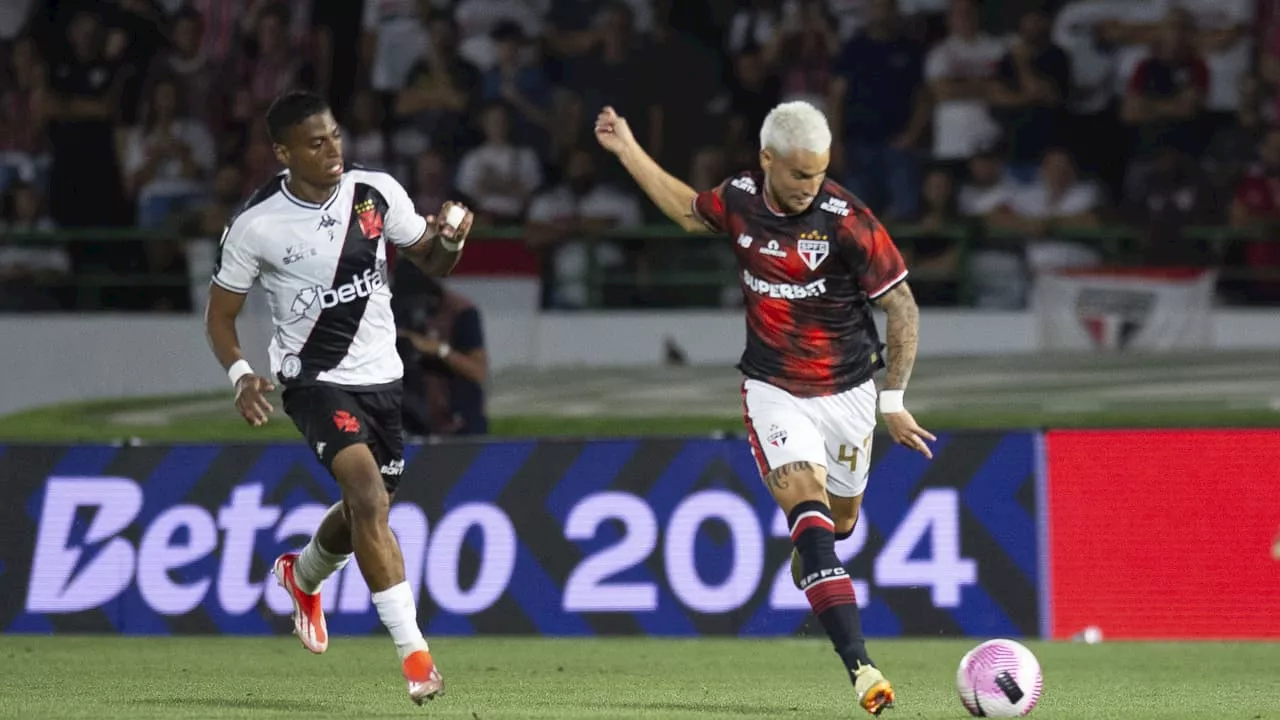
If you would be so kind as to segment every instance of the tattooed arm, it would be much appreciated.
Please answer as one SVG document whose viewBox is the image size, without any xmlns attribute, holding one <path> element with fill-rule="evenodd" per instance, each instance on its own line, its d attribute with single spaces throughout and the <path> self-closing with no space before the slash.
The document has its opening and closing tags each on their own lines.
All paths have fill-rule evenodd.
<svg viewBox="0 0 1280 720">
<path fill-rule="evenodd" d="M 934 436 L 919 425 L 903 405 L 903 394 L 913 369 L 917 352 L 919 332 L 919 311 L 908 284 L 904 281 L 875 301 L 887 314 L 886 342 L 887 348 L 886 377 L 880 397 L 880 409 L 886 426 L 895 442 L 932 458 L 932 453 L 926 441 L 937 440 Z"/>
<path fill-rule="evenodd" d="M 909 285 L 903 282 L 876 300 L 877 305 L 885 311 L 887 316 L 886 330 L 887 362 L 884 390 L 905 390 L 914 366 L 917 352 L 919 332 L 919 311 Z"/>
</svg>

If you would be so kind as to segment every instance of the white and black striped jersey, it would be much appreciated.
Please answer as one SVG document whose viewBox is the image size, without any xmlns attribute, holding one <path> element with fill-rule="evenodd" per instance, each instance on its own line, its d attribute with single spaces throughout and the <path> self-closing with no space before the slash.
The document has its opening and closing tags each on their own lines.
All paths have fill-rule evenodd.
<svg viewBox="0 0 1280 720">
<path fill-rule="evenodd" d="M 404 368 L 396 350 L 396 328 L 391 307 L 385 241 L 404 248 L 418 241 L 427 227 L 426 219 L 417 213 L 406 191 L 390 174 L 355 167 L 345 172 L 334 194 L 323 204 L 305 202 L 288 191 L 286 171 L 255 192 L 228 224 L 220 243 L 212 281 L 228 291 L 245 294 L 257 280 L 267 292 L 275 328 L 269 349 L 271 371 L 285 387 L 320 384 L 348 387 L 378 387 L 398 382 Z"/>
</svg>

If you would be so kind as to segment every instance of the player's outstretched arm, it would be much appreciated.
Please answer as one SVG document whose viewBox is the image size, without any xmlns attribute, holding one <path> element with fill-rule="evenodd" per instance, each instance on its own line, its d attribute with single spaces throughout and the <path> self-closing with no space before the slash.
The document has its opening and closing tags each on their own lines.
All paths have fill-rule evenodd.
<svg viewBox="0 0 1280 720">
<path fill-rule="evenodd" d="M 919 311 L 908 283 L 904 281 L 877 299 L 876 304 L 884 310 L 887 316 L 886 331 L 887 363 L 884 389 L 889 390 L 905 391 L 913 369 L 918 349 L 919 325 Z"/>
<path fill-rule="evenodd" d="M 663 169 L 636 141 L 625 118 L 620 117 L 612 107 L 605 107 L 597 117 L 594 128 L 595 136 L 602 147 L 614 154 L 645 193 L 664 214 L 688 232 L 704 232 L 709 229 L 693 212 L 693 202 L 697 195 L 696 191 Z"/>
<path fill-rule="evenodd" d="M 264 394 L 275 389 L 269 379 L 256 375 L 243 356 L 238 339 L 236 320 L 244 305 L 246 295 L 233 292 L 213 283 L 210 288 L 210 294 L 205 315 L 206 332 L 212 350 L 231 380 L 236 392 L 235 403 L 238 410 L 248 423 L 256 427 L 266 424 L 273 409 Z"/>
<path fill-rule="evenodd" d="M 935 436 L 919 426 L 911 414 L 903 407 L 903 396 L 914 366 L 917 353 L 919 333 L 919 309 L 907 282 L 902 282 L 874 301 L 886 312 L 886 376 L 880 396 L 880 408 L 887 427 L 896 442 L 904 446 L 918 451 L 931 458 L 932 454 L 926 441 L 936 440 Z"/>
<path fill-rule="evenodd" d="M 400 252 L 428 276 L 439 277 L 448 276 L 457 264 L 474 219 L 474 214 L 458 202 L 446 201 L 437 215 L 427 217 L 427 227 L 419 241 L 404 248 Z"/>
</svg>

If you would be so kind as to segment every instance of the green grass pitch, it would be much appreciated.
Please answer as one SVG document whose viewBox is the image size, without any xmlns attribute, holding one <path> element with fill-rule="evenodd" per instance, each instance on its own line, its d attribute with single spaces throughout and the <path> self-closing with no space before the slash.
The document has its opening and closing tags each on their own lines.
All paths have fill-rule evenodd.
<svg viewBox="0 0 1280 720">
<path fill-rule="evenodd" d="M 737 640 L 439 638 L 431 645 L 446 678 L 447 695 L 420 709 L 410 703 L 400 678 L 389 639 L 334 637 L 327 655 L 311 656 L 291 637 L 249 638 L 157 638 L 0 636 L 1 718 L 121 720 L 211 718 L 424 718 L 458 720 L 509 720 L 561 718 L 568 720 L 729 720 L 868 717 L 854 704 L 852 690 L 825 639 Z M 1100 644 L 1030 643 L 1045 671 L 1045 696 L 1030 717 L 1066 719 L 1280 718 L 1280 687 L 1274 671 L 1280 664 L 1280 643 L 1106 643 Z M 953 690 L 957 660 L 976 640 L 872 640 L 869 647 L 899 692 L 898 706 L 883 718 L 938 719 L 967 717 Z"/>
<path fill-rule="evenodd" d="M 223 396 L 197 396 L 96 401 L 49 406 L 0 417 L 0 442 L 114 442 L 134 438 L 147 442 L 297 442 L 300 438 L 297 429 L 278 407 L 268 426 L 252 428 L 236 415 L 230 400 Z M 1026 410 L 987 410 L 980 413 L 941 411 L 915 413 L 923 426 L 935 431 L 989 428 L 999 429 L 1053 427 L 1274 427 L 1280 423 L 1280 413 L 1269 409 L 1233 409 L 1161 406 L 1125 410 L 1049 413 Z M 587 417 L 507 416 L 491 418 L 491 434 L 497 438 L 741 435 L 744 431 L 740 413 L 720 416 Z M 206 402 L 220 401 L 217 409 L 155 425 L 121 423 L 117 414 L 188 402 Z"/>
</svg>

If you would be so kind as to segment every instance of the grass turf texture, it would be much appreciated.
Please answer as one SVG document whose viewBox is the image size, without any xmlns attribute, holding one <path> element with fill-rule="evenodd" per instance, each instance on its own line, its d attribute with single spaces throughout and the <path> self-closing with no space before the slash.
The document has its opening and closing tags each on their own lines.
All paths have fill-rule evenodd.
<svg viewBox="0 0 1280 720">
<path fill-rule="evenodd" d="M 49 406 L 0 417 L 0 441 L 59 442 L 108 442 L 131 438 L 154 442 L 296 441 L 301 436 L 278 406 L 270 424 L 262 428 L 251 428 L 236 415 L 227 394 L 97 401 Z M 1024 409 L 987 409 L 981 412 L 923 411 L 915 414 L 924 427 L 937 431 L 986 428 L 1095 427 L 1276 427 L 1280 414 L 1269 409 L 1208 407 L 1184 403 L 1172 403 L 1127 410 L 1042 412 Z M 742 416 L 687 416 L 647 417 L 584 417 L 508 416 L 491 418 L 491 434 L 501 437 L 550 436 L 593 437 L 743 434 Z M 213 403 L 219 408 L 196 414 L 183 414 L 161 425 L 121 422 L 116 416 L 179 404 Z"/>
<path fill-rule="evenodd" d="M 726 720 L 869 717 L 855 706 L 851 687 L 825 640 L 725 640 L 440 638 L 432 644 L 446 678 L 447 695 L 420 709 L 409 702 L 387 638 L 335 638 L 326 656 L 310 657 L 293 638 L 143 638 L 2 636 L 0 640 L 1 718 L 185 719 L 190 718 L 427 718 L 459 720 L 579 719 Z M 1193 718 L 1280 718 L 1280 691 L 1273 674 L 1280 661 L 1280 644 L 1029 643 L 1045 669 L 1045 694 L 1032 718 L 1125 718 L 1129 720 Z M 954 668 L 973 640 L 882 640 L 871 643 L 874 655 L 899 692 L 898 706 L 883 718 L 967 718 L 954 691 Z"/>
</svg>

